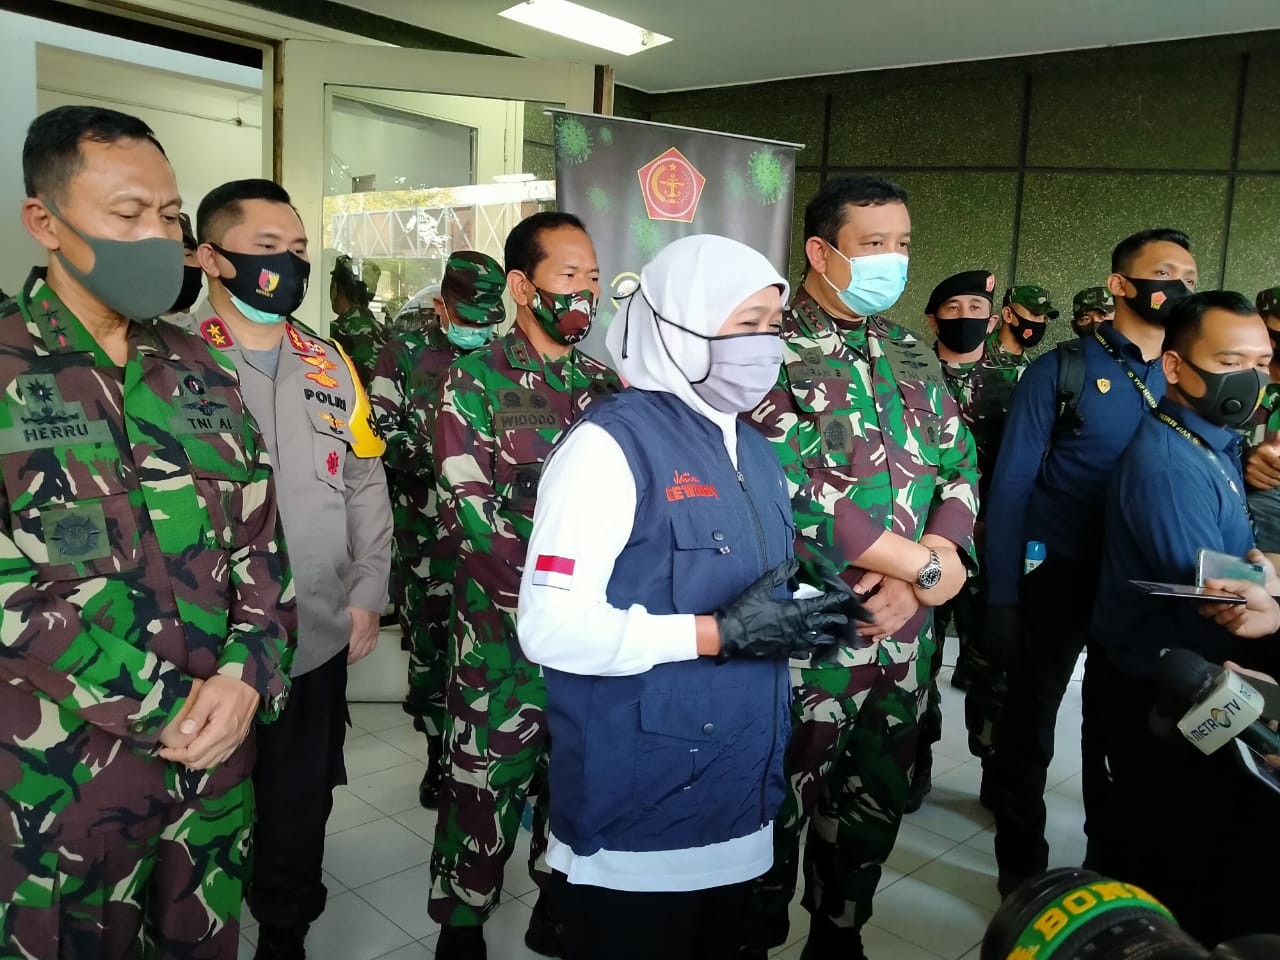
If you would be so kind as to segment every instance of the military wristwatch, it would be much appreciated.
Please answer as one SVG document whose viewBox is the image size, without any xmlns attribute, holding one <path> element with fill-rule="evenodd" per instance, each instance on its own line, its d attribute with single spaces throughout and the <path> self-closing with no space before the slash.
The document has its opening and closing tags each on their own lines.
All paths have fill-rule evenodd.
<svg viewBox="0 0 1280 960">
<path fill-rule="evenodd" d="M 931 589 L 939 583 L 942 577 L 942 565 L 936 550 L 929 548 L 930 559 L 918 573 L 916 579 L 916 585 L 922 589 Z"/>
</svg>

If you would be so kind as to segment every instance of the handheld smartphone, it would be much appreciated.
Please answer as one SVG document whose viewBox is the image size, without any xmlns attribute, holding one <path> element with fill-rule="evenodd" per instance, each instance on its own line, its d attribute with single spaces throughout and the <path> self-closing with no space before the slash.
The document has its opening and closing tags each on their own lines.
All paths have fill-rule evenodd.
<svg viewBox="0 0 1280 960">
<path fill-rule="evenodd" d="M 1251 562 L 1246 559 L 1227 554 L 1202 548 L 1198 551 L 1196 584 L 1201 587 L 1208 579 L 1220 579 L 1243 580 L 1265 585 L 1266 575 L 1263 565 Z"/>
<path fill-rule="evenodd" d="M 1213 593 L 1202 586 L 1195 585 L 1177 584 L 1132 579 L 1127 582 L 1137 590 L 1151 596 L 1194 601 L 1198 603 L 1212 602 L 1237 605 L 1246 603 L 1246 598 L 1237 595 Z"/>
</svg>

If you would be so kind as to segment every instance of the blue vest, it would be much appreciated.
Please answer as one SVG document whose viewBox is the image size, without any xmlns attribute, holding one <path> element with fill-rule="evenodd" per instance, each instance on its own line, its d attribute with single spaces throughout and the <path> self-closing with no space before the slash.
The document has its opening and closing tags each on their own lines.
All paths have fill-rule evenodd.
<svg viewBox="0 0 1280 960">
<path fill-rule="evenodd" d="M 636 676 L 595 678 L 545 669 L 552 750 L 550 764 L 551 827 L 556 837 L 583 857 L 599 850 L 655 851 L 693 848 L 750 835 L 775 817 L 784 795 L 783 758 L 790 732 L 790 683 L 787 662 L 734 660 L 719 665 L 711 657 L 662 665 Z M 630 389 L 591 406 L 581 419 L 607 430 L 624 452 L 636 481 L 637 505 L 631 538 L 617 559 L 607 590 L 608 603 L 620 609 L 641 603 L 652 614 L 709 614 L 733 601 L 758 577 L 793 555 L 794 526 L 783 474 L 770 443 L 748 426 L 737 425 L 739 474 L 728 457 L 719 428 L 671 395 Z"/>
</svg>

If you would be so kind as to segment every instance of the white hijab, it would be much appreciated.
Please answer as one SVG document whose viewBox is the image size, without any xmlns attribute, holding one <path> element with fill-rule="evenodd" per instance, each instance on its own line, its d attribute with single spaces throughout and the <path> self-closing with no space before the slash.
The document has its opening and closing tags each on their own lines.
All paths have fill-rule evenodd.
<svg viewBox="0 0 1280 960">
<path fill-rule="evenodd" d="M 717 235 L 692 235 L 669 243 L 641 270 L 639 287 L 614 317 L 605 339 L 617 371 L 628 384 L 641 389 L 671 393 L 721 428 L 729 454 L 736 461 L 736 415 L 716 410 L 699 397 L 689 383 L 704 378 L 710 366 L 710 344 L 686 331 L 715 337 L 730 314 L 749 297 L 768 286 L 779 287 L 784 304 L 789 296 L 789 286 L 765 256 L 741 242 Z M 656 314 L 671 322 L 662 322 Z"/>
</svg>

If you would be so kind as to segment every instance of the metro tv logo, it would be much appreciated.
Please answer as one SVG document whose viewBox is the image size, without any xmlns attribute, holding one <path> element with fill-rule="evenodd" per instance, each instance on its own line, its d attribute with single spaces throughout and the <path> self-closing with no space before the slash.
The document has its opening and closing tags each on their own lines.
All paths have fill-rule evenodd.
<svg viewBox="0 0 1280 960">
<path fill-rule="evenodd" d="M 1197 726 L 1186 732 L 1193 741 L 1200 742 L 1217 730 L 1229 730 L 1235 718 L 1243 712 L 1243 707 L 1239 700 L 1233 699 L 1222 706 L 1213 708 L 1209 717 Z"/>
</svg>

